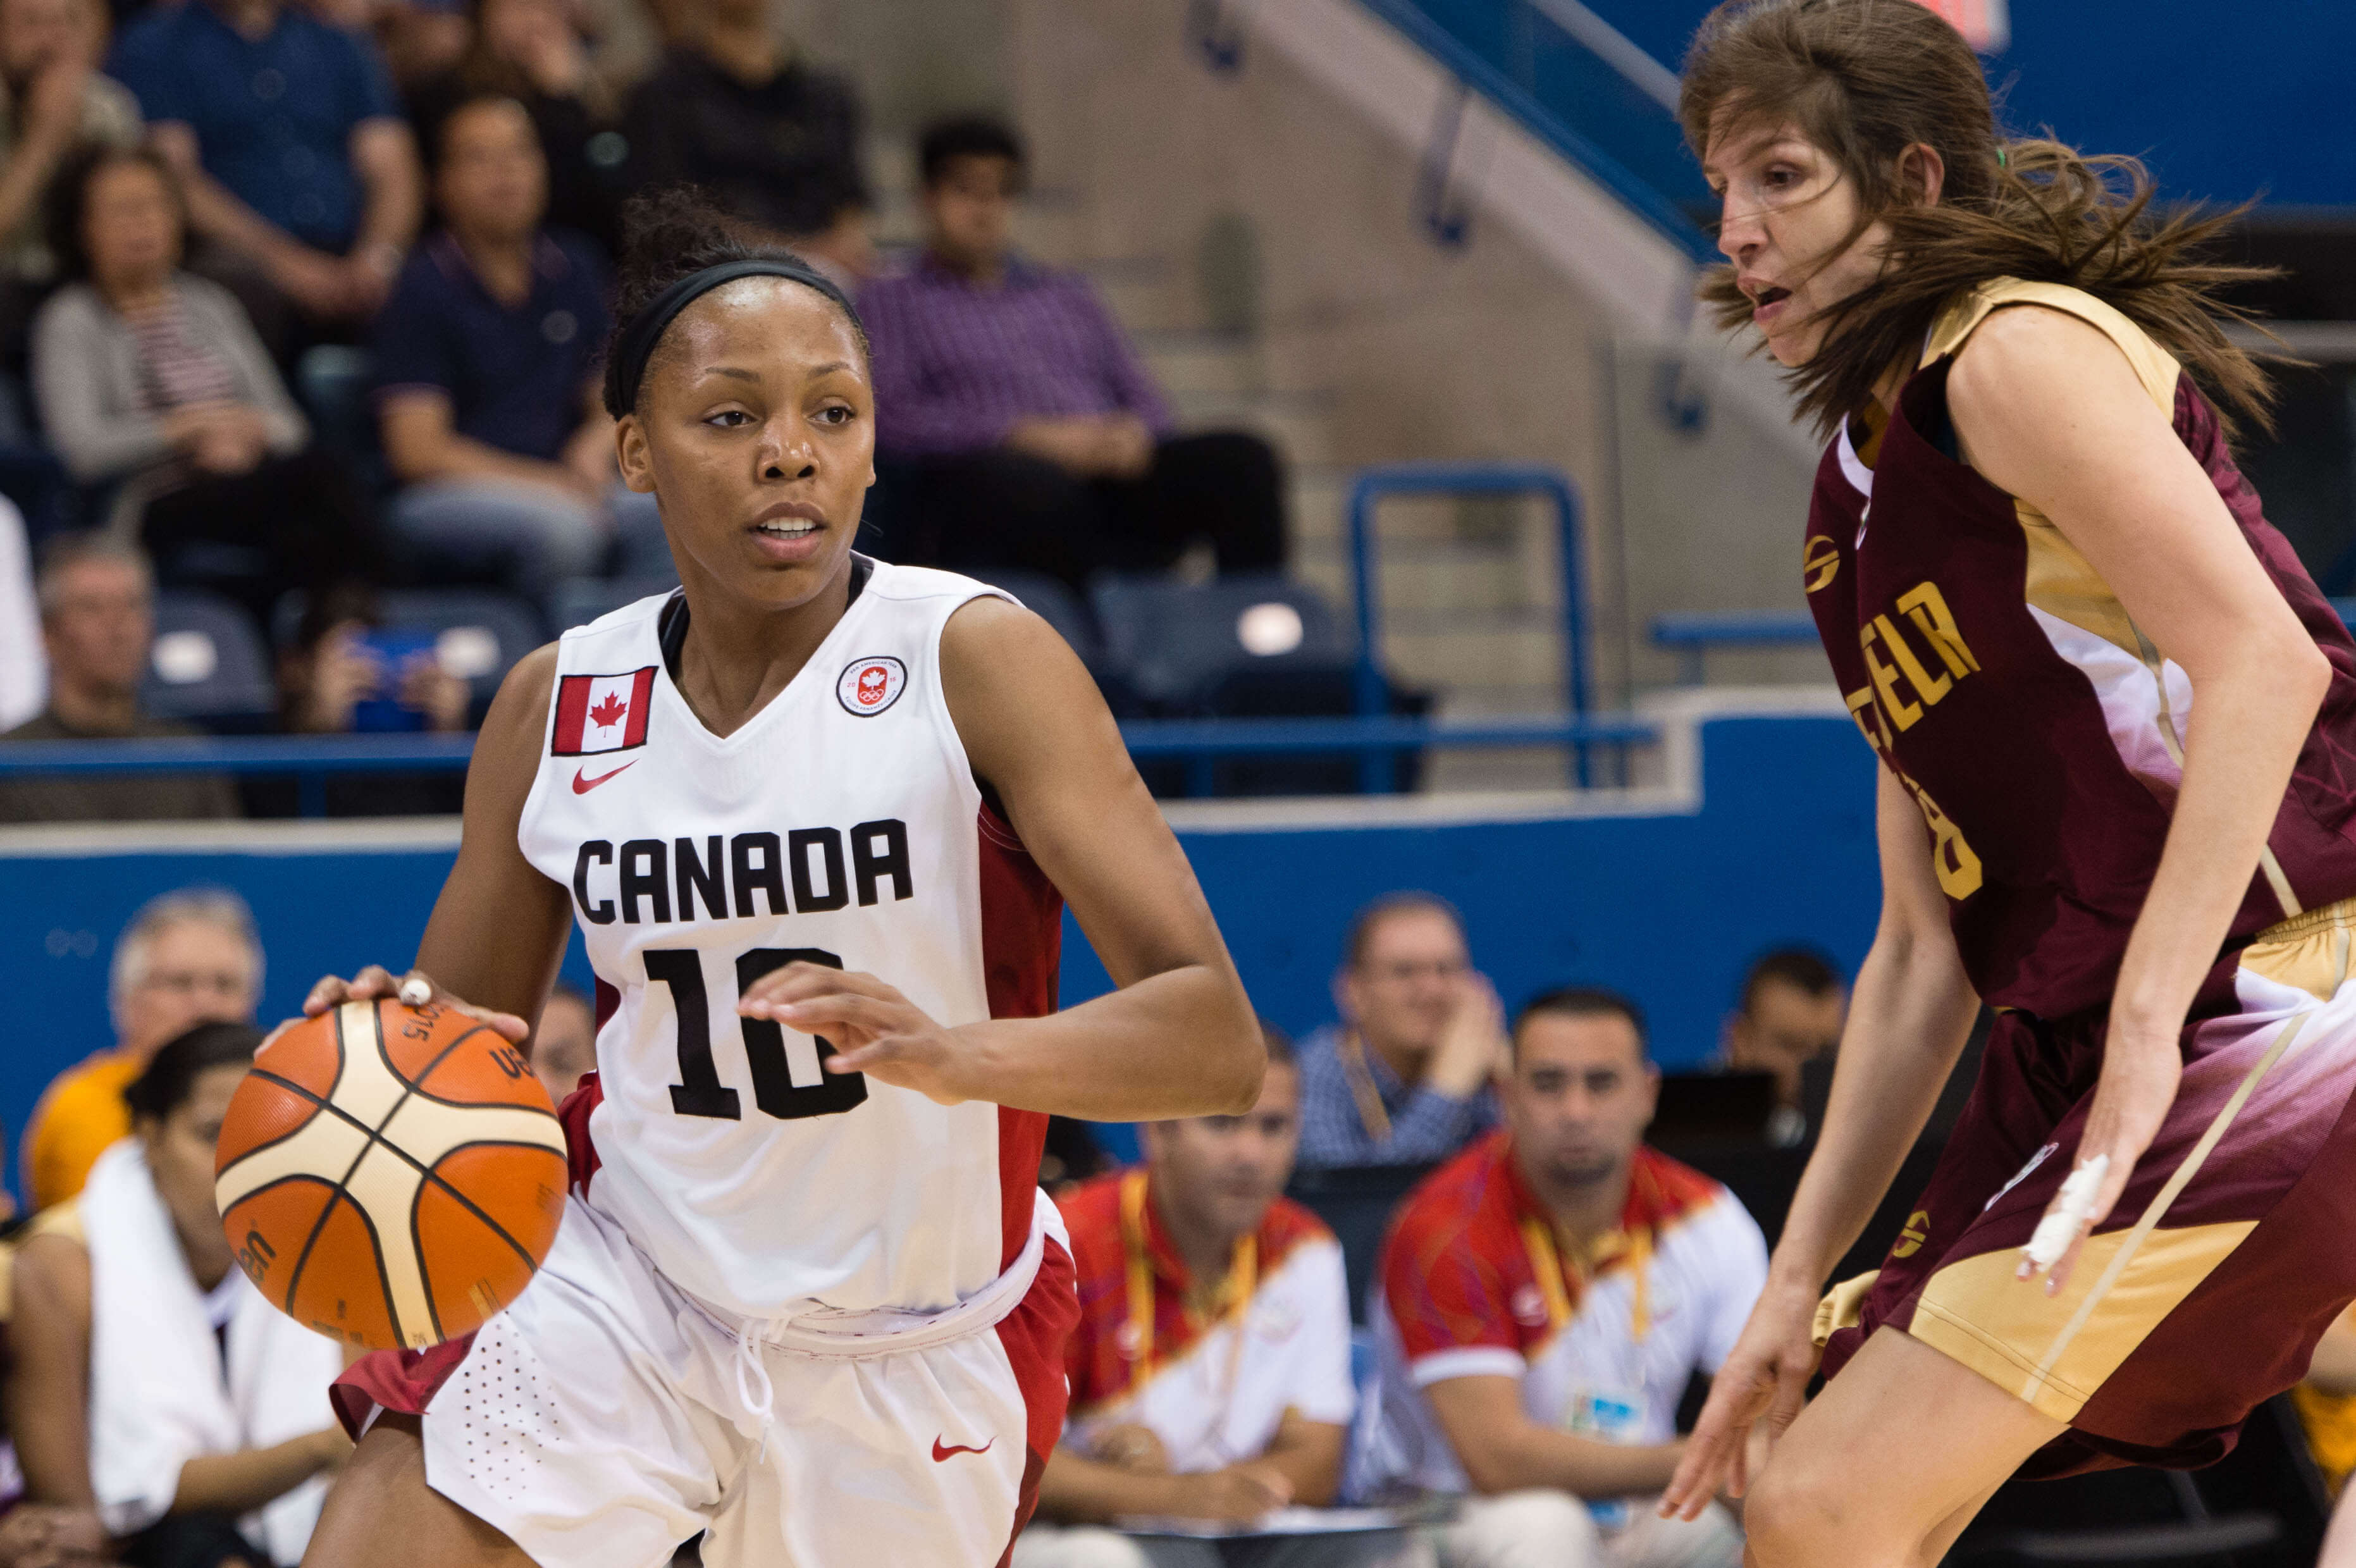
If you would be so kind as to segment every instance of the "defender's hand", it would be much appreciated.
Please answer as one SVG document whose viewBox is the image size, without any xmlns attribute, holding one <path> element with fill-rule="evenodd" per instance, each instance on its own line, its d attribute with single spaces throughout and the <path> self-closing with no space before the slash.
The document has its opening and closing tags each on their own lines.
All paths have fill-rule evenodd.
<svg viewBox="0 0 2356 1568">
<path fill-rule="evenodd" d="M 861 1072 L 896 1086 L 916 1090 L 944 1105 L 982 1097 L 970 1071 L 972 1052 L 954 1043 L 950 1032 L 890 986 L 872 975 L 797 961 L 765 975 L 741 995 L 736 1010 L 743 1016 L 766 1019 L 800 1033 L 826 1037 L 837 1053 L 825 1060 L 825 1070 L 837 1073 Z"/>
<path fill-rule="evenodd" d="M 440 987 L 420 971 L 412 970 L 396 980 L 382 965 L 369 965 L 348 981 L 330 974 L 316 982 L 302 1004 L 305 1017 L 317 1017 L 345 1002 L 396 998 L 412 1005 L 437 1004 L 486 1023 L 512 1043 L 521 1044 L 530 1033 L 530 1026 L 519 1016 L 474 1005 Z"/>
<path fill-rule="evenodd" d="M 1806 1385 L 1820 1358 L 1812 1337 L 1817 1298 L 1814 1292 L 1770 1280 L 1735 1347 L 1713 1380 L 1705 1407 L 1659 1506 L 1661 1517 L 1694 1520 L 1719 1491 L 1740 1498 L 1747 1489 L 1751 1466 L 1751 1440 L 1754 1425 L 1764 1418 L 1769 1447 L 1790 1425 L 1804 1406 Z"/>
</svg>

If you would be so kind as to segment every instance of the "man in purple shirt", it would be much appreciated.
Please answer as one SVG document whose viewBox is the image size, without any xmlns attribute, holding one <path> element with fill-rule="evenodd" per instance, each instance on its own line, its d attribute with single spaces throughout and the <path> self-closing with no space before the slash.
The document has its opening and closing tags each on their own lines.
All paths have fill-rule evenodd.
<svg viewBox="0 0 2356 1568">
<path fill-rule="evenodd" d="M 858 302 L 873 345 L 879 443 L 891 494 L 886 553 L 900 561 L 970 569 L 1015 568 L 1046 573 L 1078 587 L 1094 571 L 1164 568 L 1197 538 L 1213 544 L 1221 572 L 1276 570 L 1284 563 L 1283 482 L 1276 456 L 1259 437 L 1241 433 L 1173 435 L 1168 407 L 1085 279 L 1038 266 L 1013 252 L 1011 221 L 1025 173 L 1023 145 L 1008 128 L 985 119 L 956 119 L 927 129 L 919 145 L 928 245 L 914 268 L 864 287 Z"/>
</svg>

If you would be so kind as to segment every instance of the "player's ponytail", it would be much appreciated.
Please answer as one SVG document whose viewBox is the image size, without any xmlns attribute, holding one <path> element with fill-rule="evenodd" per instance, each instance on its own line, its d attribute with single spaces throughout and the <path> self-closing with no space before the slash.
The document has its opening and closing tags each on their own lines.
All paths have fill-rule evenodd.
<svg viewBox="0 0 2356 1568">
<path fill-rule="evenodd" d="M 663 328 L 693 296 L 698 275 L 722 269 L 787 277 L 827 297 L 849 322 L 863 354 L 869 346 L 859 315 L 841 287 L 788 249 L 748 241 L 739 226 L 692 186 L 672 186 L 635 196 L 622 207 L 624 242 L 612 331 L 605 349 L 602 402 L 616 419 L 633 410 L 647 362 Z"/>
<path fill-rule="evenodd" d="M 1686 134 L 1697 153 L 1730 124 L 1794 124 L 1852 178 L 1861 199 L 1854 242 L 1879 220 L 1891 236 L 1879 280 L 1830 308 L 1822 348 L 1808 363 L 1787 371 L 1804 413 L 1826 434 L 1871 400 L 1873 387 L 1895 362 L 1912 362 L 1939 313 L 1959 292 L 1999 275 L 2068 285 L 2095 295 L 2130 318 L 2184 365 L 2214 402 L 2229 435 L 2235 418 L 2267 429 L 2274 390 L 2255 363 L 2223 336 L 2220 319 L 2248 321 L 2247 313 L 2217 298 L 2220 288 L 2270 275 L 2269 270 L 2216 263 L 2201 257 L 2242 211 L 2154 213 L 2151 177 L 2135 158 L 2085 156 L 2055 140 L 2005 138 L 1977 59 L 1956 30 L 1918 0 L 1726 0 L 1705 18 L 1687 54 L 1679 106 Z M 1901 153 L 1917 142 L 1937 150 L 1945 170 L 1937 204 L 1912 201 L 1897 177 Z M 1700 294 L 1730 332 L 1749 322 L 1753 306 L 1724 266 L 1707 274 Z"/>
</svg>

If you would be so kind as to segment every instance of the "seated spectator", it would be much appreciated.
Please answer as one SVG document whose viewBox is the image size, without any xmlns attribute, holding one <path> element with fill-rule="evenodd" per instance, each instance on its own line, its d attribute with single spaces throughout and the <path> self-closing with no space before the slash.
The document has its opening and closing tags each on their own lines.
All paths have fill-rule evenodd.
<svg viewBox="0 0 2356 1568">
<path fill-rule="evenodd" d="M 548 167 L 548 224 L 588 235 L 609 256 L 618 253 L 621 239 L 618 207 L 626 143 L 616 128 L 616 96 L 592 59 L 588 45 L 564 0 L 473 0 L 472 40 L 454 70 L 421 85 L 411 96 L 413 121 L 427 149 L 438 144 L 441 123 L 459 105 L 486 95 L 512 98 L 530 113 Z"/>
<path fill-rule="evenodd" d="M 1012 567 L 1046 573 L 1079 587 L 1094 571 L 1165 568 L 1199 537 L 1211 542 L 1221 572 L 1279 570 L 1285 557 L 1280 464 L 1265 441 L 1242 432 L 1173 435 L 1169 410 L 1119 329 L 1083 277 L 1038 266 L 1012 249 L 1011 219 L 1026 174 L 1023 149 L 1012 132 L 989 120 L 963 119 L 937 124 L 923 134 L 920 156 L 927 244 L 913 270 L 867 285 L 858 300 L 875 349 L 879 455 L 908 470 L 893 500 L 893 558 L 971 568 Z"/>
<path fill-rule="evenodd" d="M 23 1176 L 30 1207 L 37 1213 L 79 1194 L 98 1156 L 131 1132 L 131 1116 L 123 1090 L 143 1072 L 161 1044 L 204 1022 L 250 1023 L 259 1000 L 264 963 L 250 912 L 237 894 L 223 888 L 190 887 L 157 896 L 136 912 L 115 943 L 109 973 L 109 1003 L 117 1044 L 61 1074 L 48 1086 L 28 1120 L 24 1137 Z"/>
<path fill-rule="evenodd" d="M 1771 1140 L 1780 1146 L 1796 1146 L 1809 1132 L 1803 1104 L 1803 1072 L 1809 1062 L 1830 1056 L 1837 1047 L 1845 1018 L 1846 993 L 1838 974 L 1827 959 L 1812 949 L 1792 948 L 1772 950 L 1754 962 L 1744 980 L 1738 1010 L 1726 1019 L 1719 1062 L 1730 1071 L 1772 1073 L 1776 1079 L 1777 1109 L 1770 1129 Z"/>
<path fill-rule="evenodd" d="M 397 544 L 423 568 L 490 576 L 541 598 L 563 579 L 599 572 L 618 534 L 630 575 L 667 574 L 671 566 L 654 496 L 629 492 L 618 481 L 613 419 L 601 408 L 597 381 L 607 322 L 605 268 L 580 237 L 542 230 L 547 171 L 529 115 L 514 100 L 485 96 L 455 109 L 440 124 L 434 195 L 446 224 L 411 260 L 375 330 L 382 447 L 405 488 L 391 508 L 390 525 Z"/>
<path fill-rule="evenodd" d="M 1062 1200 L 1081 1298 L 1081 1321 L 1066 1342 L 1071 1422 L 1039 1479 L 1038 1520 L 1014 1544 L 1012 1568 L 1190 1568 L 1276 1562 L 1263 1542 L 1226 1549 L 1215 1542 L 1121 1535 L 1103 1526 L 1135 1516 L 1247 1523 L 1287 1504 L 1324 1505 L 1336 1494 L 1354 1398 L 1349 1368 L 1349 1317 L 1340 1244 L 1314 1215 L 1281 1197 L 1298 1139 L 1299 1077 L 1282 1036 L 1266 1029 L 1270 1060 L 1258 1101 L 1248 1114 L 1149 1123 L 1139 1128 L 1145 1165 L 1089 1181 Z M 1398 1535 L 1354 1535 L 1290 1541 L 1280 1561 L 1290 1568 L 1341 1568 L 1397 1563 L 1406 1545 Z"/>
<path fill-rule="evenodd" d="M 271 1306 L 237 1267 L 214 1200 L 214 1150 L 230 1098 L 245 1077 L 262 1035 L 248 1025 L 202 1024 L 165 1044 L 126 1091 L 135 1132 L 102 1155 L 80 1197 L 37 1219 L 16 1258 L 9 1407 L 28 1495 L 42 1502 L 95 1509 L 133 1568 L 260 1568 L 298 1562 L 326 1497 L 325 1477 L 350 1450 L 323 1396 L 342 1365 L 341 1347 Z"/>
<path fill-rule="evenodd" d="M 1309 1167 L 1430 1164 L 1447 1158 L 1496 1121 L 1491 1082 L 1506 1057 L 1503 1011 L 1492 986 L 1472 968 L 1460 918 L 1451 906 L 1431 895 L 1400 892 L 1377 900 L 1358 913 L 1347 932 L 1344 961 L 1333 983 L 1341 1022 L 1314 1031 L 1300 1045 L 1303 1119 L 1301 1163 Z"/>
<path fill-rule="evenodd" d="M 287 588 L 318 590 L 345 576 L 369 575 L 378 556 L 372 521 L 342 465 L 309 444 L 309 430 L 236 298 L 218 285 L 180 270 L 184 215 L 170 168 L 152 150 L 96 149 L 62 172 L 53 190 L 50 237 L 70 281 L 45 304 L 36 320 L 33 349 L 34 386 L 49 440 L 73 478 L 84 484 L 120 484 L 115 516 L 135 518 L 148 549 L 172 581 L 182 552 L 198 545 L 242 547 L 262 563 L 232 588 L 261 622 Z"/>
<path fill-rule="evenodd" d="M 140 712 L 139 693 L 155 638 L 152 575 L 143 553 L 94 533 L 52 539 L 44 552 L 37 588 L 42 644 L 48 665 L 47 704 L 37 715 L 7 731 L 0 742 L 191 736 L 198 733 L 186 725 L 148 717 Z M 238 797 L 230 780 L 217 774 L 40 775 L 0 780 L 0 822 L 219 819 L 239 815 Z"/>
<path fill-rule="evenodd" d="M 281 729 L 289 735 L 414 732 L 455 733 L 470 727 L 471 687 L 442 666 L 431 633 L 402 629 L 387 632 L 375 590 L 346 584 L 309 599 L 289 646 L 280 651 L 277 665 Z M 464 776 L 445 770 L 409 774 L 342 774 L 324 779 L 323 813 L 333 818 L 459 813 L 463 807 Z M 298 787 L 293 779 L 267 778 L 247 780 L 243 793 L 250 813 L 262 817 L 296 816 L 302 809 Z"/>
<path fill-rule="evenodd" d="M 311 323 L 307 329 L 288 317 L 261 323 L 283 359 L 322 328 L 348 329 L 370 317 L 384 300 L 419 224 L 423 191 L 413 143 L 383 64 L 369 40 L 279 0 L 190 0 L 153 8 L 122 31 L 108 70 L 135 94 L 153 141 L 187 188 L 190 226 L 208 243 L 222 275 L 259 283 Z"/>
<path fill-rule="evenodd" d="M 1534 999 L 1515 1023 L 1513 1066 L 1502 1097 L 1505 1124 L 1429 1179 L 1408 1200 L 1384 1247 L 1376 1326 L 1382 1372 L 1382 1431 L 1362 1462 L 1369 1483 L 1466 1496 L 1458 1520 L 1439 1532 L 1443 1568 L 1514 1568 L 1538 1562 L 1566 1568 L 1735 1568 L 1743 1552 L 1734 1520 L 1716 1503 L 1693 1523 L 1659 1520 L 1650 1500 L 1667 1484 L 1681 1453 L 1675 1416 L 1692 1376 L 1714 1371 L 1730 1350 L 1765 1280 L 1767 1254 L 1760 1229 L 1721 1185 L 1641 1144 L 1659 1083 L 1635 1006 L 1610 992 L 1569 987 Z"/>
<path fill-rule="evenodd" d="M 43 225 L 49 183 L 71 154 L 88 145 L 134 146 L 143 134 L 138 105 L 126 88 L 97 71 L 92 42 L 103 40 L 103 20 L 95 0 L 0 0 L 0 347 L 15 365 L 38 295 L 55 280 L 57 265 Z"/>
<path fill-rule="evenodd" d="M 875 271 L 874 252 L 865 227 L 870 199 L 861 160 L 862 113 L 850 81 L 809 62 L 781 40 L 772 0 L 690 0 L 694 21 L 684 42 L 672 43 L 631 98 L 624 124 L 630 155 L 626 177 L 633 190 L 688 182 L 747 228 L 754 242 L 786 244 L 846 284 Z"/>
<path fill-rule="evenodd" d="M 552 990 L 532 1035 L 529 1056 L 535 1074 L 554 1102 L 560 1104 L 578 1088 L 581 1077 L 596 1069 L 594 1011 L 589 998 L 569 983 L 559 980 Z"/>
</svg>

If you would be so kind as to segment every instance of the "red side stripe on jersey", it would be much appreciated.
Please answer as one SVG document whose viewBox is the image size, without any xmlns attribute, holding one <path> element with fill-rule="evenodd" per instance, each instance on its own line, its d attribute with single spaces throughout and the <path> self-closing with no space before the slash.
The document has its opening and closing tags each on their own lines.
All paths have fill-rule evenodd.
<svg viewBox="0 0 2356 1568">
<path fill-rule="evenodd" d="M 1009 824 L 984 804 L 978 813 L 979 883 L 986 989 L 991 1017 L 1038 1017 L 1056 1010 L 1063 904 L 1060 892 L 1029 855 Z M 1001 1269 L 1012 1264 L 1028 1243 L 1047 1119 L 1043 1113 L 1000 1108 L 999 1150 L 1002 1235 Z"/>
</svg>

